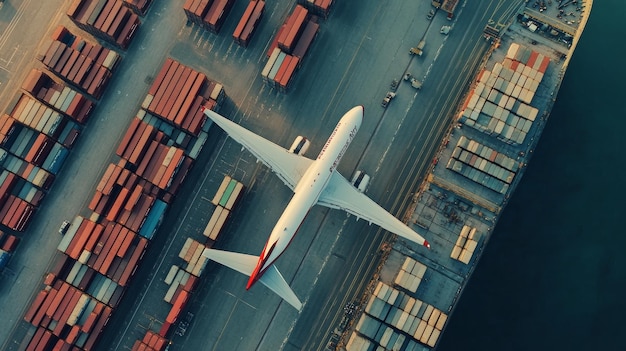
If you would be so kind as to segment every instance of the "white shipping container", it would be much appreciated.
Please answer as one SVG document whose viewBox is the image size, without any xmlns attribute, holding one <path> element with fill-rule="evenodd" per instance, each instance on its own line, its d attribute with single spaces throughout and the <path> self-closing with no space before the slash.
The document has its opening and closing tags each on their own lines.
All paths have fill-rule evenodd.
<svg viewBox="0 0 626 351">
<path fill-rule="evenodd" d="M 433 329 L 431 333 L 431 335 L 426 343 L 428 345 L 432 347 L 434 347 L 437 341 L 440 334 L 440 330 L 434 329 Z"/>
<path fill-rule="evenodd" d="M 455 246 L 463 247 L 467 238 L 465 237 L 459 236 L 457 239 Z"/>
<path fill-rule="evenodd" d="M 68 282 L 71 284 L 75 286 L 77 286 L 84 277 L 89 268 L 89 267 L 85 265 L 81 265 L 78 273 L 75 277 L 72 282 Z"/>
<path fill-rule="evenodd" d="M 72 267 L 65 280 L 67 282 L 71 284 L 74 279 L 79 272 L 82 265 L 81 263 L 75 261 L 75 262 Z"/>
<path fill-rule="evenodd" d="M 403 265 L 402 266 L 402 270 L 404 270 L 410 273 L 414 266 L 416 261 L 410 257 L 407 256 L 404 261 Z"/>
<path fill-rule="evenodd" d="M 391 305 L 393 305 L 395 302 L 398 296 L 399 292 L 398 290 L 391 288 L 390 289 L 391 291 L 389 296 L 386 300 L 387 303 Z"/>
<path fill-rule="evenodd" d="M 217 240 L 217 238 L 221 230 L 224 225 L 227 218 L 230 212 L 229 210 L 224 208 L 221 212 L 217 220 L 217 222 L 209 235 L 209 238 L 213 240 Z"/>
<path fill-rule="evenodd" d="M 72 89 L 66 98 L 65 102 L 61 105 L 60 110 L 64 112 L 66 112 L 70 105 L 74 99 L 77 93 L 77 92 L 73 90 Z"/>
<path fill-rule="evenodd" d="M 373 295 L 378 296 L 380 295 L 378 295 L 383 285 L 383 283 L 379 281 L 377 284 L 377 285 L 373 293 Z"/>
<path fill-rule="evenodd" d="M 165 283 L 169 285 L 171 285 L 175 277 L 179 270 L 179 267 L 176 265 L 172 265 L 170 268 L 170 269 L 164 280 Z"/>
<path fill-rule="evenodd" d="M 424 320 L 420 320 L 420 321 L 416 330 L 414 334 L 413 335 L 416 340 L 421 340 L 423 334 L 426 328 L 427 324 Z"/>
<path fill-rule="evenodd" d="M 219 206 L 217 206 L 214 211 L 208 223 L 203 232 L 204 237 L 209 237 L 219 219 L 221 213 L 223 209 L 223 207 Z"/>
<path fill-rule="evenodd" d="M 281 51 L 277 46 L 273 51 L 268 60 L 261 73 L 263 79 L 266 80 L 268 79 L 268 76 Z"/>
<path fill-rule="evenodd" d="M 459 261 L 464 262 L 462 263 L 468 264 L 471 258 L 473 253 L 468 251 L 467 249 L 462 249 L 461 253 L 459 257 Z"/>
<path fill-rule="evenodd" d="M 164 296 L 164 301 L 168 303 L 171 303 L 171 301 L 176 290 L 180 284 L 178 283 L 174 283 L 172 284 L 171 284 L 166 293 Z M 181 272 L 182 272 L 182 270 L 178 271 Z"/>
<path fill-rule="evenodd" d="M 88 295 L 86 294 L 82 294 L 77 303 L 73 309 L 66 323 L 66 324 L 71 326 L 75 325 L 78 319 L 82 314 L 86 306 L 89 301 L 90 300 Z"/>
<path fill-rule="evenodd" d="M 519 49 L 519 44 L 515 43 L 512 43 L 507 51 L 506 58 L 513 59 L 516 57 L 518 49 Z"/>
<path fill-rule="evenodd" d="M 119 287 L 115 282 L 111 281 L 111 283 L 109 286 L 109 287 L 104 295 L 102 302 L 106 303 L 104 304 L 109 304 L 110 300 L 114 293 Z"/>
<path fill-rule="evenodd" d="M 71 241 L 72 241 L 84 218 L 80 216 L 76 216 L 72 222 L 71 226 L 63 237 L 57 248 L 58 250 L 62 252 L 66 252 L 67 249 Z"/>
<path fill-rule="evenodd" d="M 110 50 L 106 57 L 103 61 L 102 65 L 110 71 L 112 70 L 116 63 L 119 58 L 119 56 L 116 51 Z"/>
<path fill-rule="evenodd" d="M 394 281 L 394 283 L 398 285 L 403 286 L 402 283 L 404 276 L 406 272 L 402 269 L 400 269 Z M 406 282 L 406 279 L 405 280 Z"/>
<path fill-rule="evenodd" d="M 383 334 L 379 342 L 380 345 L 384 347 L 386 347 L 393 332 L 393 329 L 389 327 L 386 327 L 386 329 Z"/>
<path fill-rule="evenodd" d="M 402 330 L 404 326 L 407 321 L 409 315 L 407 312 L 403 311 L 401 311 L 395 324 L 393 325 L 398 328 L 396 329 Z"/>
<path fill-rule="evenodd" d="M 426 344 L 428 341 L 434 329 L 434 327 L 430 325 L 426 325 L 424 332 L 420 338 L 419 341 Z"/>
<path fill-rule="evenodd" d="M 192 256 L 191 257 L 191 258 L 187 264 L 187 270 L 189 273 L 190 268 L 196 265 L 200 256 L 206 247 L 204 245 L 200 244 L 199 244 L 194 251 Z"/>
<path fill-rule="evenodd" d="M 201 256 L 198 262 L 194 268 L 191 273 L 196 276 L 199 277 L 200 277 L 209 260 L 206 256 Z"/>
<path fill-rule="evenodd" d="M 466 249 L 470 252 L 473 253 L 477 245 L 477 241 L 472 240 L 468 240 L 466 243 L 465 248 Z"/>
<path fill-rule="evenodd" d="M 410 287 L 407 289 L 413 292 L 416 292 L 420 284 L 422 279 L 418 277 L 414 277 L 413 275 L 413 278 L 411 282 L 410 283 Z"/>
<path fill-rule="evenodd" d="M 78 259 L 78 263 L 79 262 L 83 264 L 87 264 L 88 261 L 91 255 L 91 252 L 86 250 L 83 250 L 81 253 L 81 254 Z"/>
<path fill-rule="evenodd" d="M 430 317 L 434 310 L 434 307 L 431 305 L 427 305 L 423 315 L 421 318 L 422 320 L 427 321 L 428 321 Z"/>
<path fill-rule="evenodd" d="M 435 328 L 439 330 L 443 330 L 444 325 L 447 320 L 447 316 L 446 314 L 442 312 L 439 317 L 437 322 L 435 326 Z"/>
<path fill-rule="evenodd" d="M 179 258 L 184 259 L 185 256 L 191 245 L 194 241 L 192 238 L 188 237 L 185 242 L 179 253 Z"/>
<path fill-rule="evenodd" d="M 435 326 L 438 319 L 441 313 L 442 312 L 438 309 L 434 308 L 432 313 L 428 320 L 428 324 L 432 326 Z"/>
<path fill-rule="evenodd" d="M 422 301 L 418 299 L 416 299 L 415 303 L 410 313 L 412 315 L 417 317 L 421 319 L 420 310 L 422 310 L 422 306 L 424 305 Z"/>
<path fill-rule="evenodd" d="M 450 257 L 454 259 L 458 259 L 461 252 L 461 247 L 455 244 L 451 252 Z"/>
</svg>

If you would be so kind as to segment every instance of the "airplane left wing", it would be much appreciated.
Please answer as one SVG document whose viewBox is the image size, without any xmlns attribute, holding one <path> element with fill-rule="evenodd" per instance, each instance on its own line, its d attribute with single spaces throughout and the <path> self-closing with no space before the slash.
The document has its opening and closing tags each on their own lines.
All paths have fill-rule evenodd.
<svg viewBox="0 0 626 351">
<path fill-rule="evenodd" d="M 357 217 L 379 226 L 386 230 L 419 244 L 430 247 L 429 243 L 425 239 L 380 206 L 364 194 L 360 192 L 346 179 L 342 175 L 334 171 L 328 184 L 320 196 L 318 200 L 317 204 L 336 209 L 341 209 Z"/>
<path fill-rule="evenodd" d="M 293 191 L 299 181 L 313 161 L 303 156 L 291 153 L 286 149 L 248 130 L 218 114 L 208 109 L 204 109 L 204 113 L 233 139 L 243 146 L 259 160 L 265 164 L 270 169 Z"/>
</svg>

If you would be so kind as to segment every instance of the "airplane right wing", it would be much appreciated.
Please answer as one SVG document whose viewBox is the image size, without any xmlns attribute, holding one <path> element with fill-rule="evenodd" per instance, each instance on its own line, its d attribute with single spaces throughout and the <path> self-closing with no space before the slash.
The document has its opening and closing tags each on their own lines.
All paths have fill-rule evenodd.
<svg viewBox="0 0 626 351">
<path fill-rule="evenodd" d="M 233 139 L 243 146 L 259 160 L 267 166 L 293 191 L 301 178 L 313 162 L 310 158 L 291 153 L 286 149 L 248 130 L 218 114 L 208 109 L 204 109 L 204 113 Z"/>
<path fill-rule="evenodd" d="M 429 243 L 420 235 L 399 220 L 367 196 L 359 191 L 346 179 L 342 175 L 334 171 L 328 184 L 320 196 L 318 200 L 317 204 L 336 209 L 341 209 L 357 217 L 379 226 L 386 230 L 412 241 L 430 248 Z"/>
</svg>

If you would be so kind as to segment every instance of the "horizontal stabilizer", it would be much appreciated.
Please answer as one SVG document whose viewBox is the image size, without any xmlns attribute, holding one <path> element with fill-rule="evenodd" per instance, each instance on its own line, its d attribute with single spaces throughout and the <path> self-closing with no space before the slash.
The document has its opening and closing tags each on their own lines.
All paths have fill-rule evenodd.
<svg viewBox="0 0 626 351">
<path fill-rule="evenodd" d="M 281 274 L 275 266 L 276 265 L 271 265 L 267 270 L 261 277 L 259 281 L 295 308 L 300 311 L 302 307 L 302 304 L 293 291 L 286 282 Z"/>
<path fill-rule="evenodd" d="M 204 256 L 212 260 L 248 276 L 252 274 L 258 262 L 259 257 L 252 255 L 226 251 L 211 249 L 206 248 L 203 253 Z M 302 304 L 276 267 L 272 265 L 264 272 L 259 281 L 295 308 L 301 311 Z"/>
<path fill-rule="evenodd" d="M 203 256 L 248 276 L 250 276 L 254 270 L 258 261 L 258 256 L 233 252 L 211 249 L 206 248 L 203 253 Z"/>
</svg>

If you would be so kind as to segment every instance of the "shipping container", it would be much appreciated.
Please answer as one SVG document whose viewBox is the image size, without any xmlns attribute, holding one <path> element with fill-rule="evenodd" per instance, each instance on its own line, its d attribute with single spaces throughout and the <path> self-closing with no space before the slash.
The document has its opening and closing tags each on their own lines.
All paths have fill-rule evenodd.
<svg viewBox="0 0 626 351">
<path fill-rule="evenodd" d="M 264 12 L 265 2 L 261 0 L 258 1 L 254 0 L 250 1 L 240 20 L 233 33 L 233 38 L 236 43 L 244 47 L 248 46 L 254 32 Z"/>
</svg>

